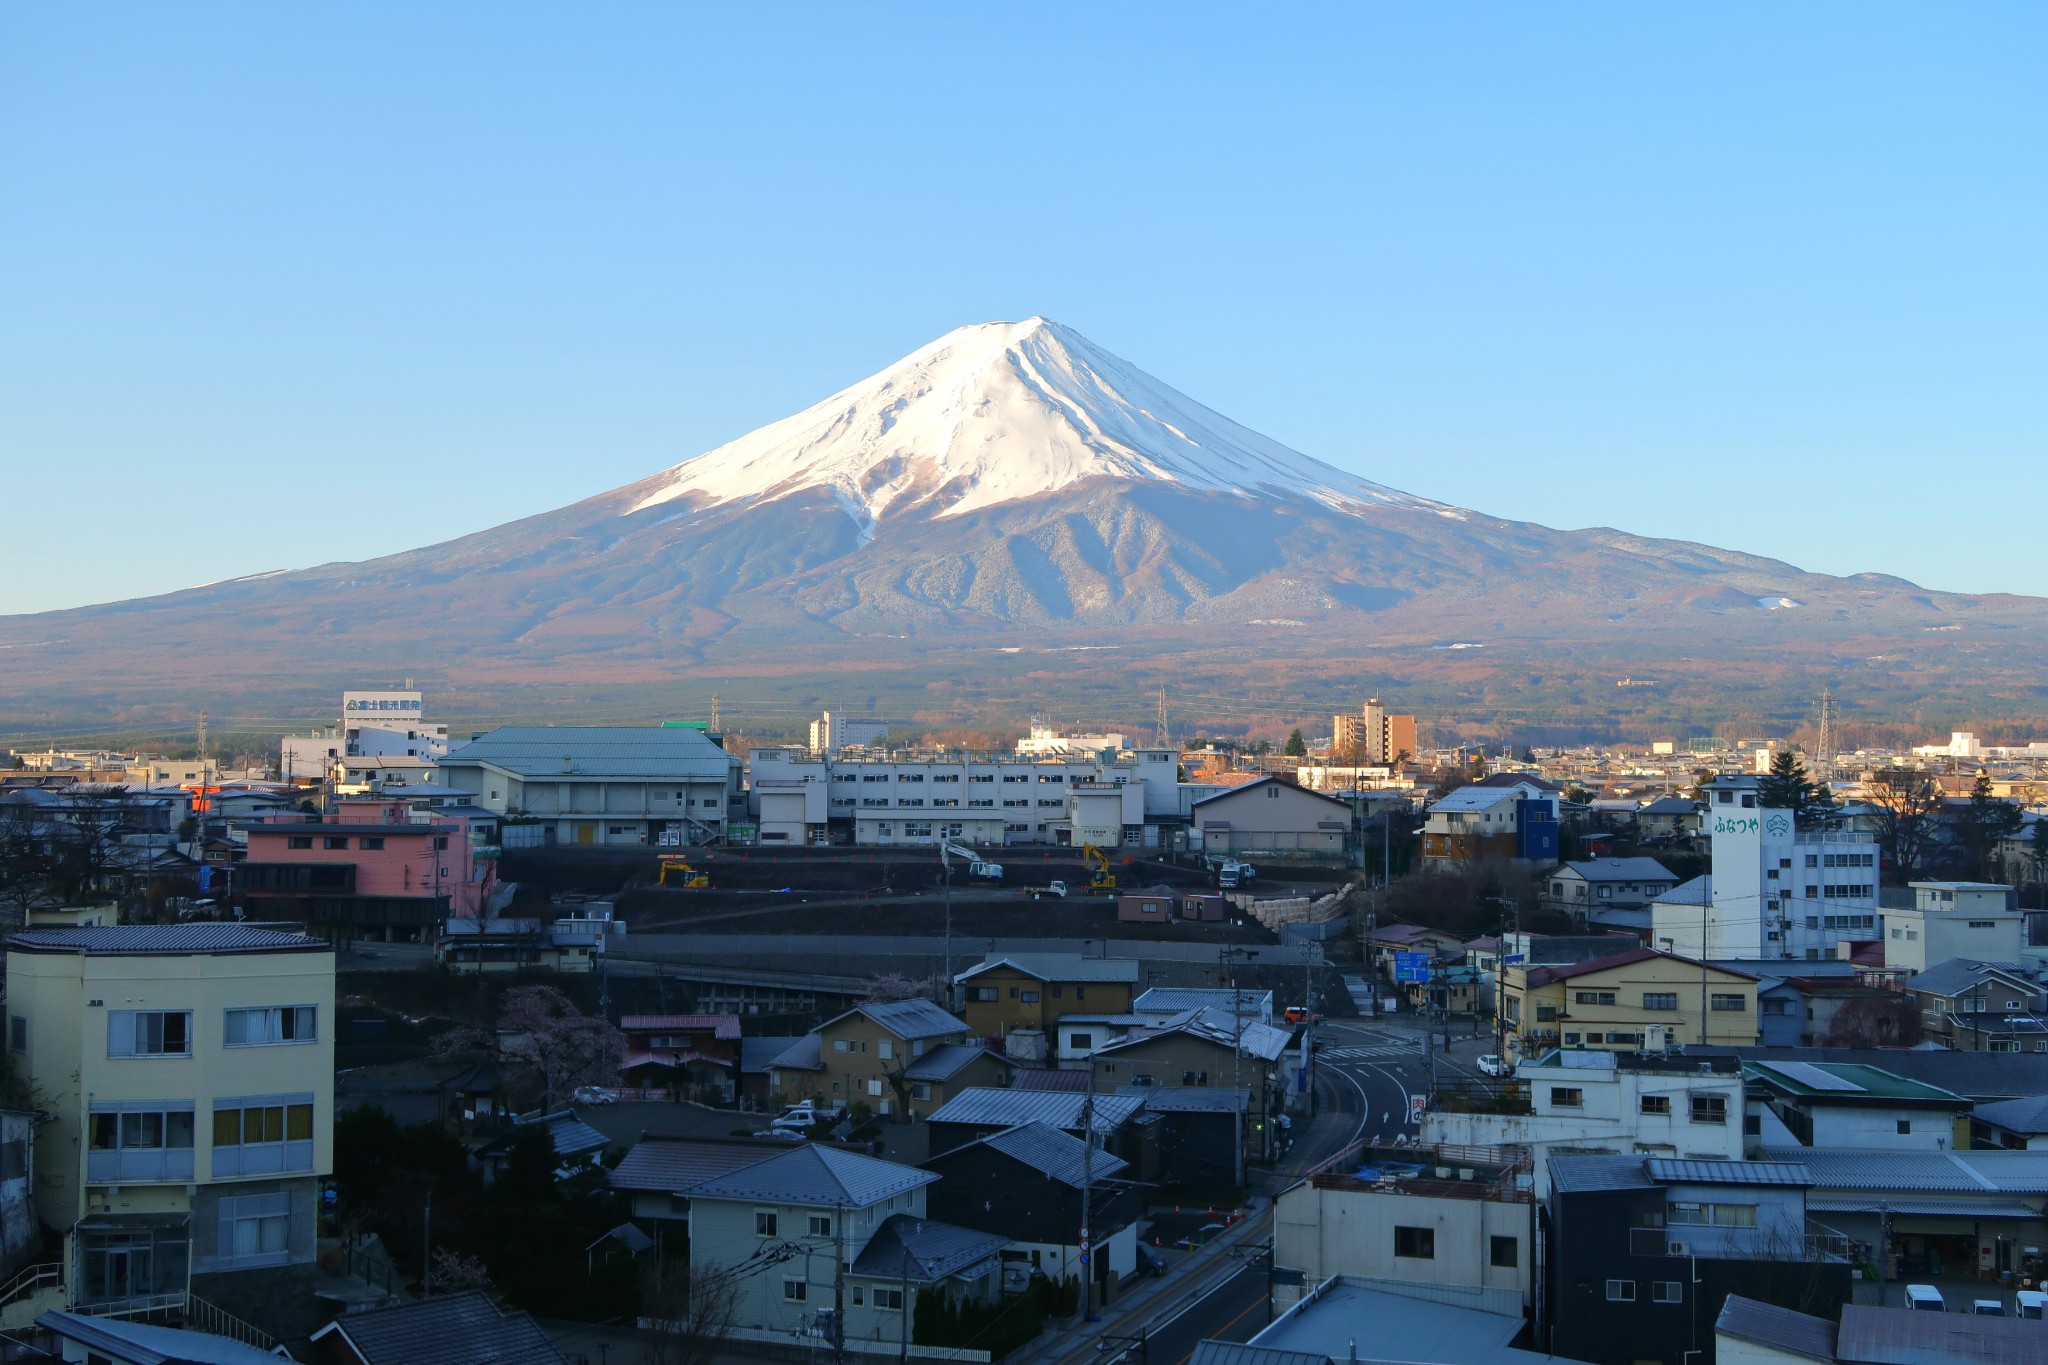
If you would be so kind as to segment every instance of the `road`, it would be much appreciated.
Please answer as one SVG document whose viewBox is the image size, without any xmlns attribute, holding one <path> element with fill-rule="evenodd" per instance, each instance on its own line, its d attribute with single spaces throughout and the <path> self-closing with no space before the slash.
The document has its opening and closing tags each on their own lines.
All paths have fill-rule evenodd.
<svg viewBox="0 0 2048 1365">
<path fill-rule="evenodd" d="M 1197 1344 L 1205 1339 L 1244 1343 L 1268 1324 L 1269 1316 L 1266 1266 L 1262 1255 L 1256 1262 L 1243 1267 L 1184 1310 L 1147 1329 L 1142 1351 L 1126 1351 L 1122 1365 L 1186 1365 Z"/>
<path fill-rule="evenodd" d="M 1298 1175 L 1365 1138 L 1391 1142 L 1404 1134 L 1413 1141 L 1419 1130 L 1411 1108 L 1413 1099 L 1428 1094 L 1432 1064 L 1439 1076 L 1473 1074 L 1477 1054 L 1490 1048 L 1490 1041 L 1457 1038 L 1450 1052 L 1442 1048 L 1440 1034 L 1430 1039 L 1428 1052 L 1424 1052 L 1424 1034 L 1414 1019 L 1405 1016 L 1383 1022 L 1336 1020 L 1319 1024 L 1316 1069 L 1319 1106 L 1317 1118 L 1269 1183 L 1267 1192 L 1277 1192 Z"/>
</svg>

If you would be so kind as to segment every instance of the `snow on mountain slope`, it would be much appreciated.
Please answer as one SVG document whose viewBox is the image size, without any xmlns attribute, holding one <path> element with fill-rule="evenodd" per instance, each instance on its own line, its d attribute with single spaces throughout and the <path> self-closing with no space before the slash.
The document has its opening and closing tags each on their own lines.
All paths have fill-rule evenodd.
<svg viewBox="0 0 2048 1365">
<path fill-rule="evenodd" d="M 739 502 L 769 501 L 811 488 L 829 488 L 859 527 L 863 545 L 883 517 L 912 507 L 941 518 L 1056 491 L 1092 477 L 1164 482 L 1195 490 L 1308 496 L 1349 512 L 1397 504 L 1462 517 L 1461 511 L 1366 481 L 1298 453 L 1218 414 L 1057 324 L 1035 316 L 1020 323 L 989 323 L 958 328 L 881 372 L 796 414 L 671 468 L 659 488 L 630 507 L 630 513 L 682 498 L 694 509 Z"/>
</svg>

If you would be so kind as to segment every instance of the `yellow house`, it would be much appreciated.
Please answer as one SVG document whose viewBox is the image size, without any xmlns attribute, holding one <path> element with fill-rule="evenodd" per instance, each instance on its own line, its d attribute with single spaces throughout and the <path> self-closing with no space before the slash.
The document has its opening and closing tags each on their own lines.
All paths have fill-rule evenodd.
<svg viewBox="0 0 2048 1365">
<path fill-rule="evenodd" d="M 1041 1035 L 1048 1050 L 1056 1044 L 1059 1019 L 1068 1014 L 1125 1014 L 1130 1011 L 1139 976 L 1139 964 L 1133 960 L 1099 958 L 1063 953 L 990 954 L 982 964 L 957 974 L 953 981 L 961 993 L 964 1020 L 977 1036 L 994 1040 L 1022 1031 Z"/>
<path fill-rule="evenodd" d="M 966 1023 L 929 1000 L 915 999 L 891 1002 L 866 1002 L 824 1023 L 769 1064 L 771 1091 L 787 1103 L 808 1099 L 836 1107 L 862 1102 L 879 1115 L 925 1118 L 963 1088 L 1006 1085 L 1011 1068 L 1004 1056 L 981 1046 Z"/>
<path fill-rule="evenodd" d="M 331 945 L 283 927 L 220 923 L 27 929 L 13 936 L 7 951 L 7 1044 L 25 1068 L 36 1106 L 51 1116 L 36 1134 L 36 1206 L 42 1222 L 65 1233 L 65 1303 L 99 1312 L 182 1305 L 190 1294 L 248 1299 L 247 1290 L 282 1294 L 310 1275 L 316 1255 L 320 1178 L 332 1172 L 335 959 Z"/>
<path fill-rule="evenodd" d="M 1500 1008 L 1511 1048 L 1527 1060 L 1556 1047 L 1635 1051 L 1661 1042 L 1673 1045 L 1704 1043 L 1751 1047 L 1759 1041 L 1755 977 L 1649 949 L 1639 949 L 1610 957 L 1565 966 L 1506 966 L 1500 974 Z"/>
</svg>

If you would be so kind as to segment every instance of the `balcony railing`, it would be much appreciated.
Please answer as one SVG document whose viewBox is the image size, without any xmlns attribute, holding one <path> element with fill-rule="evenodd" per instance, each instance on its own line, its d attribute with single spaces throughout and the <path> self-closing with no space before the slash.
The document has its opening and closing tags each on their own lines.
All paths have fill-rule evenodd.
<svg viewBox="0 0 2048 1365">
<path fill-rule="evenodd" d="M 1440 1081 L 1431 1094 L 1430 1107 L 1437 1112 L 1471 1114 L 1526 1115 L 1533 1113 L 1531 1089 L 1527 1082 L 1515 1079 L 1474 1077 Z"/>
</svg>

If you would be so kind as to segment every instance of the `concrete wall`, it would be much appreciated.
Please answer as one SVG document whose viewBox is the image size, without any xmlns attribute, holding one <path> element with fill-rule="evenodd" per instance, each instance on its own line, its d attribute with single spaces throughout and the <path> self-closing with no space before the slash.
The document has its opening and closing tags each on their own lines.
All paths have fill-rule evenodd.
<svg viewBox="0 0 2048 1365">
<path fill-rule="evenodd" d="M 1275 1260 L 1278 1266 L 1303 1271 L 1309 1285 L 1337 1275 L 1424 1281 L 1448 1285 L 1510 1289 L 1528 1305 L 1533 1273 L 1532 1204 L 1420 1196 L 1378 1191 L 1325 1189 L 1303 1182 L 1284 1192 L 1276 1201 Z M 1432 1260 L 1396 1255 L 1396 1227 L 1426 1227 L 1435 1231 Z M 1492 1238 L 1509 1238 L 1515 1243 L 1514 1267 L 1492 1265 Z"/>
</svg>

